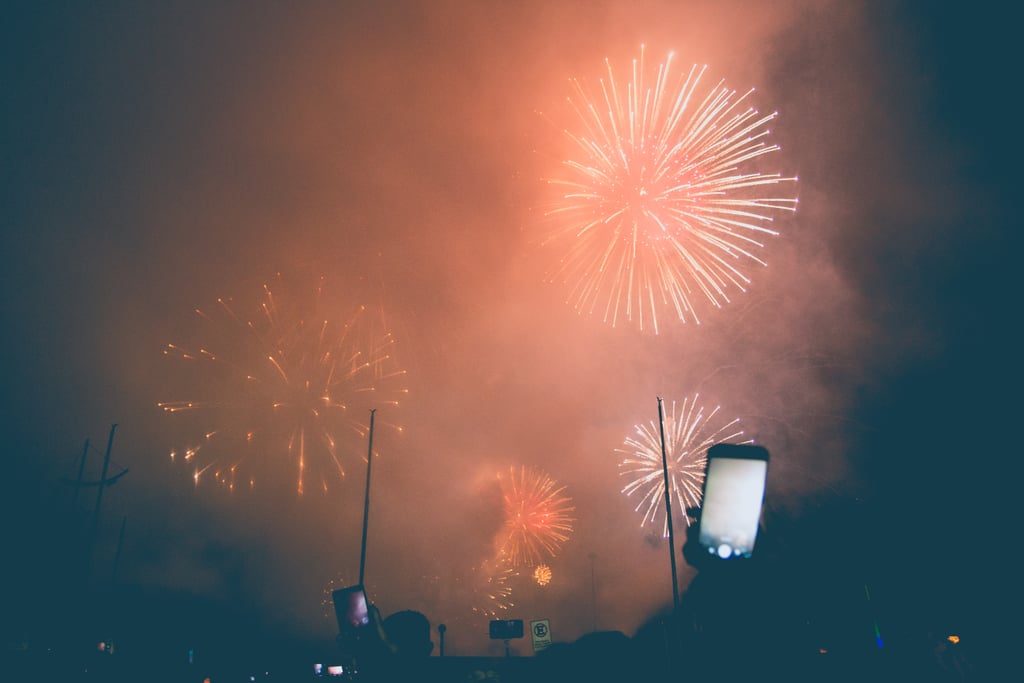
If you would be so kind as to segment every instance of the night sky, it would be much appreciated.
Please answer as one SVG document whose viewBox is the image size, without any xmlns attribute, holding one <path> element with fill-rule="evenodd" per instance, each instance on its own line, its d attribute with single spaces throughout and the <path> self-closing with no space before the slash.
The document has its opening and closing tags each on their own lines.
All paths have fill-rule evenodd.
<svg viewBox="0 0 1024 683">
<path fill-rule="evenodd" d="M 633 631 L 673 602 L 667 543 L 623 493 L 617 451 L 636 426 L 657 419 L 657 404 L 699 395 L 772 453 L 765 519 L 795 569 L 835 609 L 830 632 L 858 632 L 865 583 L 882 629 L 896 639 L 957 631 L 981 640 L 998 576 L 979 549 L 1002 537 L 986 515 L 998 496 L 979 487 L 1012 476 L 1017 455 L 1019 220 L 1010 199 L 1020 155 L 1010 21 L 998 13 L 926 2 L 528 2 L 12 3 L 3 23 L 2 301 L 4 508 L 14 580 L 5 584 L 5 633 L 17 639 L 52 628 L 84 577 L 72 549 L 88 530 L 97 489 L 73 493 L 84 440 L 90 439 L 85 480 L 97 480 L 111 426 L 116 423 L 109 474 L 128 471 L 103 494 L 90 588 L 145 597 L 130 619 L 142 629 L 151 619 L 185 632 L 195 624 L 186 606 L 232 605 L 240 620 L 300 639 L 331 641 L 337 629 L 324 592 L 356 580 L 359 570 L 367 441 L 351 437 L 340 446 L 347 476 L 328 490 L 295 495 L 295 463 L 280 457 L 251 490 L 228 491 L 168 455 L 195 434 L 156 404 L 201 393 L 218 378 L 190 375 L 164 355 L 165 346 L 201 336 L 195 309 L 208 310 L 223 296 L 255 316 L 266 283 L 323 281 L 340 308 L 361 303 L 386 314 L 409 393 L 398 407 L 353 404 L 350 411 L 404 428 L 376 430 L 365 584 L 384 615 L 407 607 L 447 625 L 450 654 L 499 653 L 474 618 L 474 568 L 491 555 L 502 512 L 496 473 L 523 465 L 542 468 L 574 499 L 574 532 L 554 560 L 546 588 L 516 576 L 509 618 L 549 618 L 555 639 L 572 640 L 591 630 Z M 572 76 L 595 82 L 606 59 L 625 66 L 644 44 L 652 62 L 672 51 L 679 65 L 701 64 L 740 92 L 754 86 L 757 108 L 775 112 L 773 170 L 798 178 L 798 212 L 779 216 L 748 290 L 694 324 L 667 321 L 658 334 L 573 311 L 562 288 L 544 280 L 546 257 L 537 239 L 546 184 L 565 154 L 564 107 Z M 680 563 L 684 590 L 693 571 Z"/>
</svg>

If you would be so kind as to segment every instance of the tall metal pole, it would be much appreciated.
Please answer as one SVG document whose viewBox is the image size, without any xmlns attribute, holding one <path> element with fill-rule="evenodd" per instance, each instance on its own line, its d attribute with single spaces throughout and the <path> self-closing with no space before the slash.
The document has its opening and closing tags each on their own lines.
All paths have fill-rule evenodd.
<svg viewBox="0 0 1024 683">
<path fill-rule="evenodd" d="M 367 461 L 367 471 L 365 492 L 364 499 L 364 509 L 360 563 L 358 584 L 364 585 L 364 576 L 366 553 L 367 536 L 371 471 L 373 455 L 373 438 L 375 409 L 370 409 L 369 441 Z"/>
<path fill-rule="evenodd" d="M 658 397 L 658 406 L 664 485 L 664 492 L 671 563 L 674 613 L 678 611 L 679 603 L 677 568 L 674 545 L 673 517 L 670 492 L 670 482 L 668 470 L 664 422 L 663 398 Z"/>
</svg>

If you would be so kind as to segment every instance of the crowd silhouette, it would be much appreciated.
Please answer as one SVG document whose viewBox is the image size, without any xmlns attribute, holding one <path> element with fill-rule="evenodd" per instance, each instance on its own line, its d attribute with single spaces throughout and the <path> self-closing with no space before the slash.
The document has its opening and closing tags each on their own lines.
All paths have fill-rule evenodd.
<svg viewBox="0 0 1024 683">
<path fill-rule="evenodd" d="M 436 655 L 429 618 L 418 612 L 403 610 L 383 619 L 373 607 L 373 624 L 362 641 L 342 644 L 355 654 L 359 679 L 368 681 L 529 682 L 662 680 L 667 681 L 748 682 L 767 677 L 789 681 L 969 681 L 978 678 L 961 645 L 938 635 L 897 648 L 884 648 L 869 614 L 836 615 L 836 622 L 850 620 L 859 640 L 852 647 L 844 634 L 830 641 L 809 615 L 829 611 L 829 605 L 811 605 L 819 597 L 815 587 L 843 581 L 848 577 L 827 574 L 828 564 L 806 562 L 808 553 L 798 553 L 762 528 L 756 553 L 749 558 L 722 560 L 701 550 L 696 541 L 700 523 L 689 525 L 681 555 L 696 572 L 675 606 L 653 616 L 630 637 L 621 631 L 594 631 L 571 642 L 554 642 L 535 656 L 516 660 L 531 660 L 527 666 L 499 658 L 460 667 Z"/>
</svg>

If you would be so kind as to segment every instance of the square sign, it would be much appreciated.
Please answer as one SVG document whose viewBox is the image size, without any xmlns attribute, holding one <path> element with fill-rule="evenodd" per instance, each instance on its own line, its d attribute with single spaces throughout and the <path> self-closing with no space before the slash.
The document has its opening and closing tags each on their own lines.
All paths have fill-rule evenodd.
<svg viewBox="0 0 1024 683">
<path fill-rule="evenodd" d="M 550 627 L 550 623 L 548 619 L 543 619 L 539 620 L 534 620 L 530 621 L 530 627 L 532 646 L 535 653 L 538 653 L 546 649 L 552 643 Z"/>
</svg>

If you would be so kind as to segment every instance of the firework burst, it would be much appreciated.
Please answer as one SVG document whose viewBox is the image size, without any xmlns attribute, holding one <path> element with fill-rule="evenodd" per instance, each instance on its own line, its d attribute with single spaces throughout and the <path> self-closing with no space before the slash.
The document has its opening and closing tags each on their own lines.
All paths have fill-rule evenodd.
<svg viewBox="0 0 1024 683">
<path fill-rule="evenodd" d="M 163 353 L 173 360 L 185 362 L 190 382 L 182 391 L 202 395 L 201 399 L 165 401 L 157 405 L 202 436 L 171 452 L 171 458 L 192 464 L 195 484 L 208 475 L 233 490 L 241 482 L 253 488 L 257 471 L 277 479 L 283 468 L 292 470 L 300 496 L 312 486 L 325 490 L 345 474 L 344 460 L 367 436 L 369 409 L 396 405 L 405 394 L 404 371 L 399 369 L 393 355 L 395 340 L 363 305 L 352 310 L 338 323 L 337 308 L 325 301 L 322 278 L 312 297 L 279 295 L 280 275 L 274 288 L 266 284 L 254 318 L 242 319 L 229 299 L 219 299 L 211 312 L 195 309 L 202 330 L 197 337 L 203 341 L 195 345 L 168 344 Z M 377 421 L 385 426 L 400 429 L 397 425 Z"/>
<path fill-rule="evenodd" d="M 516 575 L 516 570 L 506 563 L 498 560 L 496 561 L 485 561 L 474 567 L 464 581 L 460 581 L 461 590 L 465 593 L 464 598 L 469 601 L 470 615 L 476 619 L 484 621 L 503 617 L 515 604 L 512 597 L 511 579 Z"/>
<path fill-rule="evenodd" d="M 548 278 L 569 287 L 568 301 L 580 313 L 600 315 L 613 326 L 627 321 L 657 334 L 662 316 L 699 323 L 698 300 L 718 309 L 730 300 L 730 293 L 745 291 L 751 280 L 740 270 L 744 265 L 765 263 L 757 254 L 767 238 L 779 234 L 773 226 L 774 213 L 795 211 L 797 200 L 790 195 L 797 179 L 757 170 L 764 158 L 780 148 L 768 142 L 768 125 L 778 114 L 763 115 L 746 104 L 754 90 L 739 95 L 721 82 L 709 88 L 701 85 L 706 69 L 695 67 L 677 76 L 672 72 L 672 56 L 649 73 L 642 48 L 625 83 L 617 77 L 606 59 L 607 79 L 600 79 L 597 91 L 572 78 L 573 94 L 567 99 L 580 124 L 578 132 L 564 131 L 577 155 L 563 162 L 561 176 L 547 180 L 553 191 L 551 208 L 544 212 L 549 229 L 541 243 L 555 247 L 560 259 Z"/>
<path fill-rule="evenodd" d="M 707 449 L 716 442 L 753 443 L 749 439 L 743 440 L 738 418 L 727 422 L 719 419 L 720 407 L 716 406 L 708 411 L 699 403 L 699 394 L 683 399 L 679 412 L 675 401 L 664 419 L 665 435 L 665 457 L 672 494 L 684 519 L 690 524 L 685 510 L 700 504 Z M 668 536 L 668 523 L 665 517 L 665 479 L 662 458 L 661 429 L 658 422 L 652 421 L 645 425 L 636 425 L 633 436 L 625 438 L 624 447 L 615 449 L 623 458 L 620 463 L 620 475 L 629 477 L 630 481 L 621 491 L 628 496 L 639 495 L 636 511 L 643 513 L 641 526 L 652 524 L 660 517 L 663 521 L 663 535 Z"/>
<path fill-rule="evenodd" d="M 547 586 L 550 582 L 552 578 L 552 570 L 548 565 L 540 564 L 534 569 L 533 578 L 537 585 L 542 586 Z"/>
<path fill-rule="evenodd" d="M 566 487 L 557 485 L 553 479 L 541 470 L 524 466 L 517 469 L 513 466 L 505 476 L 498 475 L 503 498 L 504 523 L 501 533 L 501 543 L 498 551 L 499 557 L 513 567 L 539 565 L 545 557 L 554 558 L 571 535 L 573 519 L 569 516 L 574 510 L 571 498 L 564 493 Z"/>
</svg>

